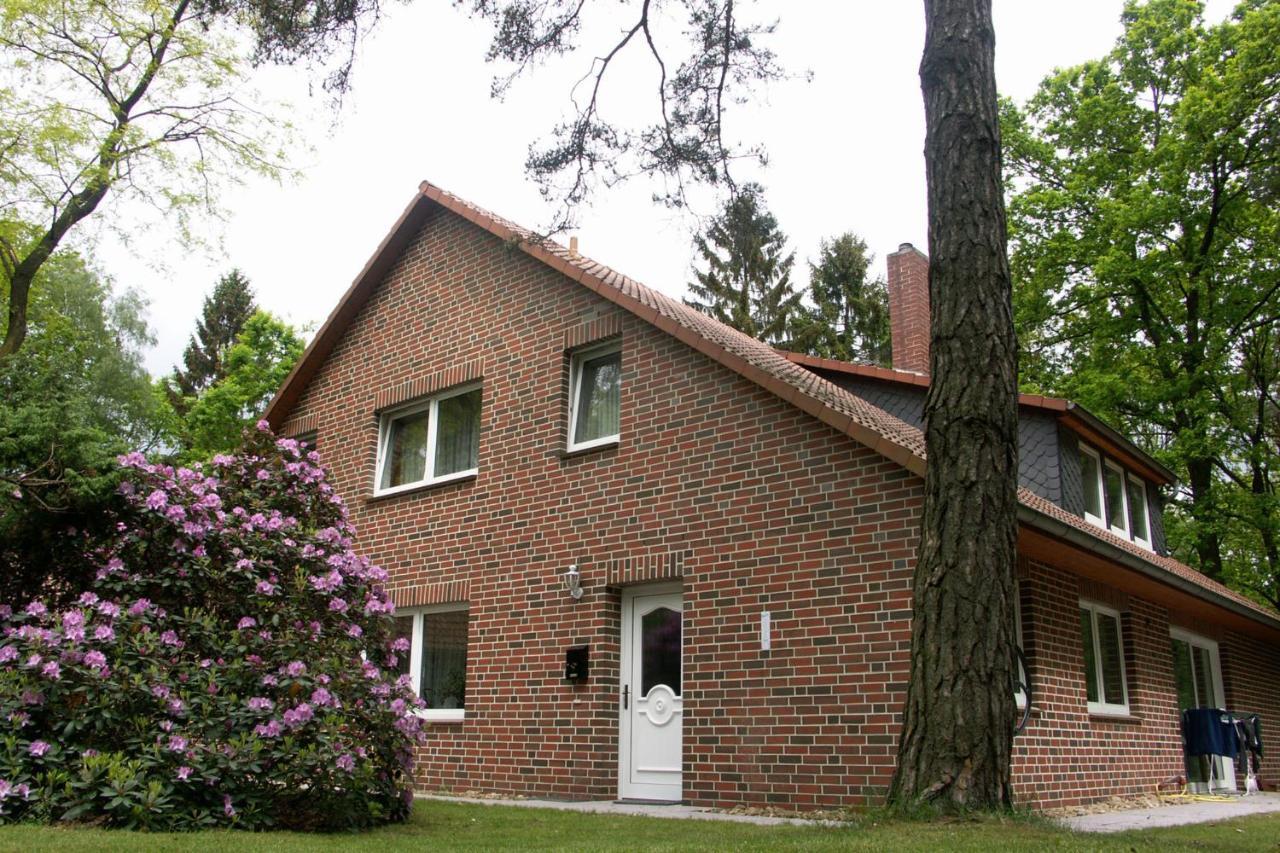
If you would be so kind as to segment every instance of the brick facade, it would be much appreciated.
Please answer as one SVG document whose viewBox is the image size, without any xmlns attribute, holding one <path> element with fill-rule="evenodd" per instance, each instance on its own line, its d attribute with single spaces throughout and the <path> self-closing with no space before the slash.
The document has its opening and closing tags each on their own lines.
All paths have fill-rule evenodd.
<svg viewBox="0 0 1280 853">
<path fill-rule="evenodd" d="M 350 508 L 362 550 L 388 570 L 399 606 L 466 602 L 470 618 L 465 721 L 433 724 L 417 768 L 422 789 L 483 790 L 572 799 L 608 799 L 617 796 L 621 587 L 635 583 L 680 579 L 684 604 L 684 796 L 693 804 L 772 804 L 802 808 L 877 801 L 892 773 L 908 667 L 912 568 L 923 492 L 919 477 L 455 214 L 434 207 L 303 391 L 288 420 L 318 430 L 318 446 Z M 1024 628 L 1040 709 L 1029 730 L 1016 740 L 1015 784 L 1024 803 L 1068 804 L 1120 793 L 1144 793 L 1180 766 L 1166 613 L 1151 604 L 1092 587 L 1123 611 L 1133 720 L 1101 722 L 1086 713 L 1076 602 L 1084 582 L 1062 569 L 1027 562 L 1023 567 Z M 464 382 L 482 383 L 480 472 L 471 479 L 373 498 L 379 410 Z M 607 339 L 620 339 L 623 369 L 620 444 L 573 454 L 565 452 L 571 350 Z M 1224 669 L 1274 666 L 1254 640 L 1223 638 Z M 561 679 L 565 648 L 589 644 L 592 675 L 582 684 Z M 1280 705 L 1272 686 L 1238 688 L 1240 701 L 1254 702 L 1280 728 Z M 561 575 L 572 562 L 580 566 L 585 596 L 576 602 L 561 589 Z M 773 615 L 773 648 L 759 648 L 759 613 Z"/>
</svg>

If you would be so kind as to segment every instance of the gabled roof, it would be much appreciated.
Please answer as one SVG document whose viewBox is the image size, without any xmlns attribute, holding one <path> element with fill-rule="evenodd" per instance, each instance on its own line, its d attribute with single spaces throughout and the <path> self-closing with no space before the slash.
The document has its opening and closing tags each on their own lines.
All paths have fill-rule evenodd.
<svg viewBox="0 0 1280 853">
<path fill-rule="evenodd" d="M 538 260 L 852 438 L 923 477 L 925 470 L 925 442 L 921 431 L 869 403 L 768 346 L 626 276 L 472 204 L 425 181 L 323 325 L 264 413 L 274 430 L 281 427 L 307 385 L 408 243 L 413 239 L 433 205 L 449 210 Z M 1070 529 L 1126 562 L 1137 561 L 1196 591 L 1200 597 L 1280 630 L 1280 616 L 1172 559 L 1158 556 L 1094 526 L 1026 490 L 1020 489 L 1020 521 L 1058 531 Z"/>
<path fill-rule="evenodd" d="M 648 322 L 856 440 L 920 475 L 924 473 L 924 441 L 918 430 L 785 358 L 772 348 L 634 280 L 468 202 L 428 182 L 421 183 L 419 191 L 319 331 L 270 404 L 264 416 L 278 430 L 305 387 L 385 275 L 399 252 L 417 232 L 431 204 L 439 205 L 504 240 L 511 241 L 524 252 Z"/>
</svg>

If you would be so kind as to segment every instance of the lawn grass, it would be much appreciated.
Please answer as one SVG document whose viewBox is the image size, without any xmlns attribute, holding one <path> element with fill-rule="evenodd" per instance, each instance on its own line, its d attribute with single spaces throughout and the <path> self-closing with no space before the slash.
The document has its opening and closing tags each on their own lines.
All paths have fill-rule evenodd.
<svg viewBox="0 0 1280 853">
<path fill-rule="evenodd" d="M 925 823 L 869 817 L 841 826 L 760 826 L 722 821 L 701 821 L 586 814 L 558 810 L 419 800 L 409 823 L 360 834 L 318 835 L 283 833 L 208 832 L 185 834 L 150 834 L 78 828 L 30 826 L 0 827 L 0 851 L 177 851 L 181 850 L 270 851 L 368 850 L 389 853 L 393 851 L 522 849 L 623 850 L 695 850 L 988 851 L 1093 850 L 1104 851 L 1280 851 L 1280 813 L 1246 817 L 1218 823 L 1106 835 L 1072 833 L 1041 819 L 1025 817 Z"/>
</svg>

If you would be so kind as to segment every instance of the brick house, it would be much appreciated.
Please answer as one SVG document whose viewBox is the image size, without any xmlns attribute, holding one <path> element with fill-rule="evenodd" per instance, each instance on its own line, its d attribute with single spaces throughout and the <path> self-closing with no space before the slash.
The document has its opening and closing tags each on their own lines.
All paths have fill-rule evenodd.
<svg viewBox="0 0 1280 853">
<path fill-rule="evenodd" d="M 924 444 L 919 425 L 927 362 L 927 260 L 908 245 L 889 258 L 896 370 L 781 354 L 562 246 L 527 239 L 528 232 L 425 182 L 319 332 L 267 411 L 275 429 L 315 441 L 347 500 L 364 551 L 389 570 L 401 631 L 412 643 L 406 670 L 429 706 L 430 736 L 417 765 L 422 789 L 483 790 L 556 798 L 684 800 L 699 804 L 775 804 L 803 808 L 879 800 L 891 778 L 908 668 L 912 572 L 921 506 Z M 1158 781 L 1183 771 L 1178 708 L 1206 704 L 1260 713 L 1268 723 L 1264 780 L 1280 778 L 1280 617 L 1165 556 L 1159 496 L 1171 472 L 1087 412 L 1062 399 L 1022 397 L 1018 628 L 1033 683 L 1031 724 L 1015 739 L 1014 782 L 1021 801 L 1050 806 L 1151 791 Z M 1208 768 L 1205 785 L 1236 785 L 1226 763 Z"/>
</svg>

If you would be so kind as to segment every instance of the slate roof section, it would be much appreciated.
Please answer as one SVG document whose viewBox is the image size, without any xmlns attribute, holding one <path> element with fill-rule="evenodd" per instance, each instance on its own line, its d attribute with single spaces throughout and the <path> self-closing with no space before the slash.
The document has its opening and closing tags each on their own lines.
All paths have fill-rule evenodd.
<svg viewBox="0 0 1280 853">
<path fill-rule="evenodd" d="M 309 381 L 381 281 L 396 256 L 422 224 L 430 202 L 442 206 L 500 238 L 512 241 L 519 249 L 847 435 L 923 477 L 925 466 L 925 443 L 922 431 L 883 411 L 768 346 L 634 280 L 424 181 L 415 196 L 332 312 L 264 413 L 273 429 L 279 429 Z M 1195 585 L 1243 605 L 1277 625 L 1276 615 L 1175 560 L 1158 556 L 1085 522 L 1027 489 L 1018 490 L 1023 505 L 1124 550 Z M 1061 402 L 1053 398 L 1038 398 L 1042 408 L 1054 408 Z M 896 377 L 904 372 L 873 368 Z"/>
</svg>

